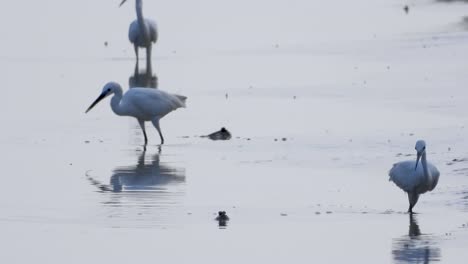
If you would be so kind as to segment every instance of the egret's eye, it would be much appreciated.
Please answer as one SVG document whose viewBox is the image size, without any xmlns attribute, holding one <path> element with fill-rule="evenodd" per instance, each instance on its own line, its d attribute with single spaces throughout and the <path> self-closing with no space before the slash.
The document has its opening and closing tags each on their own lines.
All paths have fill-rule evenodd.
<svg viewBox="0 0 468 264">
<path fill-rule="evenodd" d="M 108 87 L 107 92 L 110 92 L 112 90 L 109 88 Z"/>
</svg>

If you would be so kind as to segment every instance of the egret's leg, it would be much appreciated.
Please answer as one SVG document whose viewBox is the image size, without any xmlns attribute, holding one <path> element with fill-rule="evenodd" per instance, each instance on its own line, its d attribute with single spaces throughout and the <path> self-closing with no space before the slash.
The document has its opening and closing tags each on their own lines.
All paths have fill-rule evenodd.
<svg viewBox="0 0 468 264">
<path fill-rule="evenodd" d="M 408 212 L 412 214 L 413 212 L 412 210 L 416 203 L 417 203 L 419 196 L 420 195 L 415 192 L 408 192 L 409 207 Z"/>
<path fill-rule="evenodd" d="M 147 59 L 147 64 L 146 66 L 147 72 L 152 72 L 151 60 L 152 46 L 153 45 L 149 44 L 146 49 L 146 54 L 147 52 L 146 57 L 147 55 L 146 61 Z"/>
<path fill-rule="evenodd" d="M 154 126 L 157 130 L 160 136 L 161 141 L 161 145 L 165 144 L 164 143 L 164 139 L 160 128 L 159 122 L 159 118 L 154 118 L 152 121 L 152 122 Z"/>
<path fill-rule="evenodd" d="M 146 151 L 147 140 L 148 142 L 147 138 L 147 135 L 145 129 L 145 124 L 143 120 L 139 119 L 138 120 L 139 124 L 143 132 L 145 141 L 145 149 Z"/>
</svg>

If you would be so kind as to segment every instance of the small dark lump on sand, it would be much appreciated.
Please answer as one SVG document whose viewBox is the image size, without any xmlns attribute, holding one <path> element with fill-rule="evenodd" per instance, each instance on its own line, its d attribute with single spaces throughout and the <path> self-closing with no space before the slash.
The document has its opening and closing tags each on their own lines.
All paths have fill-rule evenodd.
<svg viewBox="0 0 468 264">
<path fill-rule="evenodd" d="M 207 137 L 212 140 L 227 140 L 231 139 L 232 136 L 230 132 L 224 127 L 223 127 L 218 131 L 217 131 L 205 136 L 201 136 L 203 137 Z"/>
</svg>

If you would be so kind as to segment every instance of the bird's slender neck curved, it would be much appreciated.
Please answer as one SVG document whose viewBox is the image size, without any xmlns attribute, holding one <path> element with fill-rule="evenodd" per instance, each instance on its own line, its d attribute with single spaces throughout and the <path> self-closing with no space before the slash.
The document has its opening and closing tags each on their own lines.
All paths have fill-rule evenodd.
<svg viewBox="0 0 468 264">
<path fill-rule="evenodd" d="M 430 178 L 432 176 L 429 173 L 428 169 L 426 156 L 426 152 L 424 151 L 421 156 L 421 162 L 423 169 L 424 175 L 426 178 Z"/>
<path fill-rule="evenodd" d="M 114 95 L 111 99 L 110 104 L 113 111 L 116 115 L 125 115 L 125 113 L 122 109 L 120 104 L 123 94 L 122 90 L 123 89 L 119 88 L 114 91 Z"/>
<path fill-rule="evenodd" d="M 145 40 L 149 40 L 149 35 L 148 30 L 143 16 L 142 5 L 143 7 L 142 0 L 136 0 L 136 5 L 135 3 L 136 9 L 137 19 L 140 30 L 142 32 L 145 39 Z"/>
</svg>

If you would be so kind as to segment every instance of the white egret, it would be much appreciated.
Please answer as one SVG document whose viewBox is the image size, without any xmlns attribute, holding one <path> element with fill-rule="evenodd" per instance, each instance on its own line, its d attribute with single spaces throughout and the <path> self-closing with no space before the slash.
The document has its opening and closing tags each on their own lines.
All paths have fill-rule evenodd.
<svg viewBox="0 0 468 264">
<path fill-rule="evenodd" d="M 137 62 L 137 66 L 139 58 L 138 47 L 146 48 L 147 62 L 147 67 L 150 68 L 151 66 L 150 59 L 151 61 L 151 55 L 152 43 L 156 43 L 158 37 L 157 26 L 155 21 L 143 18 L 142 4 L 142 0 L 136 0 L 136 9 L 137 19 L 130 24 L 128 36 L 130 41 L 134 46 Z M 121 6 L 128 0 L 123 0 L 120 5 Z"/>
<path fill-rule="evenodd" d="M 397 186 L 408 193 L 409 207 L 408 212 L 413 213 L 412 209 L 418 201 L 419 195 L 432 190 L 435 188 L 438 182 L 440 173 L 437 168 L 426 160 L 426 143 L 422 140 L 418 140 L 416 143 L 415 148 L 417 152 L 417 157 L 416 161 L 405 161 L 394 164 L 389 173 L 390 178 L 389 180 L 394 182 Z M 421 160 L 422 166 L 418 166 L 419 160 Z"/>
<path fill-rule="evenodd" d="M 133 88 L 123 94 L 121 86 L 117 83 L 113 82 L 109 82 L 104 86 L 100 95 L 89 107 L 86 111 L 87 114 L 95 105 L 103 99 L 113 94 L 110 104 L 113 111 L 116 115 L 123 116 L 131 116 L 137 119 L 143 132 L 146 146 L 148 140 L 145 129 L 145 121 L 151 121 L 158 132 L 161 140 L 161 144 L 164 144 L 164 139 L 160 127 L 159 120 L 166 115 L 174 110 L 181 107 L 185 107 L 185 102 L 187 97 L 180 95 L 167 93 L 158 89 L 144 88 Z"/>
</svg>

